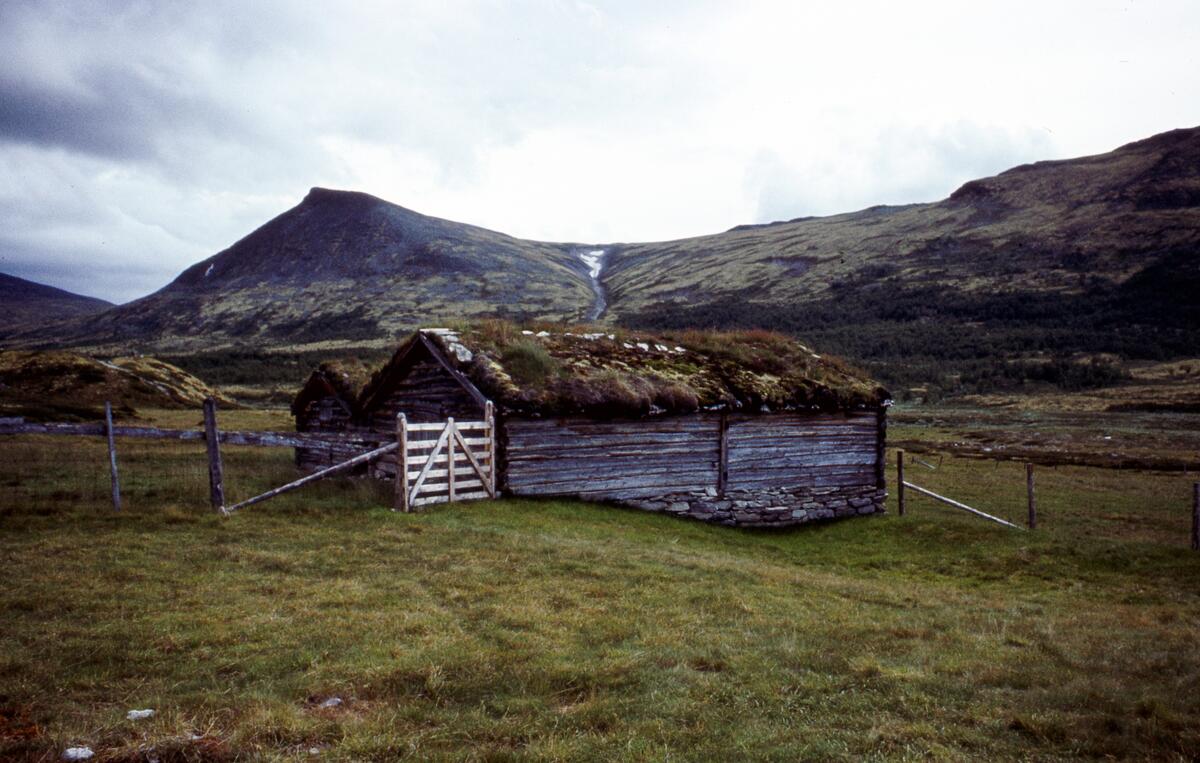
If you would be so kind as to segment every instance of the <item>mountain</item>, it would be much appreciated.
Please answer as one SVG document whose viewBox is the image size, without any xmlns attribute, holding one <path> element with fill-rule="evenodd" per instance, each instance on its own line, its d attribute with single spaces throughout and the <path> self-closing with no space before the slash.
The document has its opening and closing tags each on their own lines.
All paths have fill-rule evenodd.
<svg viewBox="0 0 1200 763">
<path fill-rule="evenodd" d="M 393 337 L 416 326 L 455 317 L 501 313 L 520 318 L 578 320 L 594 299 L 587 270 L 571 245 L 527 241 L 469 225 L 429 217 L 362 193 L 313 188 L 299 205 L 276 217 L 225 250 L 189 268 L 160 291 L 70 327 L 21 337 L 26 341 L 52 336 L 56 343 L 115 348 L 134 346 L 176 351 L 236 345 L 263 347 L 341 340 L 367 340 Z"/>
<path fill-rule="evenodd" d="M 724 233 L 679 241 L 611 246 L 605 278 L 612 319 L 649 328 L 762 326 L 801 334 L 820 347 L 854 357 L 893 384 L 933 381 L 943 389 L 960 391 L 1043 380 L 1064 384 L 1088 384 L 1113 375 L 1101 353 L 1151 360 L 1200 355 L 1200 168 L 1200 128 L 1170 131 L 1098 156 L 1020 166 L 990 178 L 970 181 L 939 203 L 872 208 L 849 214 L 737 228 Z"/>
<path fill-rule="evenodd" d="M 894 387 L 925 385 L 952 392 L 1044 381 L 1064 386 L 1097 384 L 1121 377 L 1120 360 L 1200 357 L 1200 245 L 1200 127 L 1169 132 L 1095 156 L 1020 166 L 993 177 L 968 182 L 943 201 L 735 228 L 724 233 L 659 243 L 588 245 L 535 242 L 419 214 L 365 194 L 315 189 L 299 204 L 227 249 L 187 270 L 160 292 L 89 319 L 15 338 L 26 344 L 69 344 L 183 353 L 217 347 L 316 349 L 333 343 L 372 342 L 379 348 L 406 330 L 454 317 L 499 314 L 517 318 L 581 320 L 607 301 L 604 321 L 651 329 L 703 327 L 780 329 L 856 360 Z M 600 266 L 598 285 L 588 275 Z"/>
<path fill-rule="evenodd" d="M 23 325 L 44 325 L 66 319 L 98 313 L 112 307 L 112 303 L 100 299 L 79 295 L 57 288 L 0 273 L 0 330 L 12 328 Z"/>
</svg>

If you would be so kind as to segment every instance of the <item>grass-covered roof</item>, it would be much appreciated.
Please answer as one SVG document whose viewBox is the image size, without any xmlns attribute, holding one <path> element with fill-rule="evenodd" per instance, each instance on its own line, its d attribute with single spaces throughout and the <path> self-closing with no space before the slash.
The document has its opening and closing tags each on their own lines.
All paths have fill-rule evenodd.
<svg viewBox="0 0 1200 763">
<path fill-rule="evenodd" d="M 843 410 L 881 405 L 889 396 L 884 388 L 840 359 L 820 355 L 792 338 L 766 331 L 649 333 L 630 330 L 542 324 L 526 327 L 495 320 L 462 324 L 446 329 L 426 329 L 420 333 L 442 350 L 441 354 L 487 397 L 508 410 L 541 415 L 581 414 L 597 417 L 620 417 L 717 409 L 762 413 L 801 409 Z"/>
<path fill-rule="evenodd" d="M 313 371 L 294 399 L 291 408 L 293 414 L 299 414 L 310 401 L 330 395 L 339 399 L 349 407 L 350 413 L 354 412 L 354 407 L 362 390 L 370 378 L 370 371 L 359 359 L 325 360 Z"/>
</svg>

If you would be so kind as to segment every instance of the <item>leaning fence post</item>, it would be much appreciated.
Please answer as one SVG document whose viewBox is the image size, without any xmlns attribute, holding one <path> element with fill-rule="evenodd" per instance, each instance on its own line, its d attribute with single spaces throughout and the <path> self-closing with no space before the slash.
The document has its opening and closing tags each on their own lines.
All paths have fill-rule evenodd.
<svg viewBox="0 0 1200 763">
<path fill-rule="evenodd" d="M 897 486 L 898 508 L 898 516 L 905 516 L 905 501 L 904 468 L 904 450 L 897 450 Z"/>
<path fill-rule="evenodd" d="M 407 442 L 407 422 L 405 413 L 398 413 L 396 420 L 396 430 L 397 446 L 396 466 L 397 470 L 394 491 L 393 510 L 406 512 L 410 510 L 408 499 L 408 465 Z"/>
<path fill-rule="evenodd" d="M 1028 511 L 1028 525 L 1029 529 L 1036 529 L 1037 525 L 1037 515 L 1035 491 L 1035 486 L 1034 465 L 1027 462 L 1026 467 L 1027 497 Z"/>
<path fill-rule="evenodd" d="M 112 409 L 110 401 L 105 401 L 105 429 L 107 440 L 110 471 L 112 500 L 114 511 L 121 511 L 120 493 L 115 442 L 113 427 Z"/>
<path fill-rule="evenodd" d="M 224 514 L 224 503 L 223 472 L 216 415 L 216 402 L 214 398 L 208 396 L 203 403 L 205 431 L 209 466 L 210 486 L 210 497 L 213 510 Z"/>
<path fill-rule="evenodd" d="M 1200 550 L 1200 481 L 1193 484 L 1192 526 L 1191 541 L 1191 546 L 1192 550 Z"/>
</svg>

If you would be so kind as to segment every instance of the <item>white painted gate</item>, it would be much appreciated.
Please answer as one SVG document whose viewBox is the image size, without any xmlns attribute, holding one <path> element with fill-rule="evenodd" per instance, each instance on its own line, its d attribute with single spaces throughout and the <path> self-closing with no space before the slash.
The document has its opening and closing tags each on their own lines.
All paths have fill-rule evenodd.
<svg viewBox="0 0 1200 763">
<path fill-rule="evenodd" d="M 397 468 L 394 509 L 408 511 L 429 504 L 496 497 L 496 461 L 494 408 L 489 400 L 483 421 L 459 421 L 449 418 L 444 422 L 410 424 L 402 413 L 397 418 Z"/>
</svg>

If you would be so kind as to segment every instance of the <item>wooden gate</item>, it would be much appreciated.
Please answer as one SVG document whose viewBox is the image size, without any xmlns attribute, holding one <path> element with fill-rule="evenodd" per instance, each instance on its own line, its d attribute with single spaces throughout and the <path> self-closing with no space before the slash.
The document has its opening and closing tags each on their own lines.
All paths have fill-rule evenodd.
<svg viewBox="0 0 1200 763">
<path fill-rule="evenodd" d="M 448 418 L 445 422 L 409 424 L 403 413 L 397 417 L 397 467 L 394 509 L 406 511 L 429 504 L 496 497 L 496 461 L 494 409 L 490 401 L 486 404 L 484 420 L 463 422 Z"/>
</svg>

